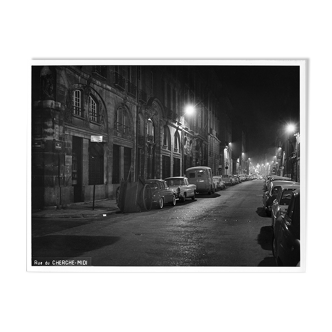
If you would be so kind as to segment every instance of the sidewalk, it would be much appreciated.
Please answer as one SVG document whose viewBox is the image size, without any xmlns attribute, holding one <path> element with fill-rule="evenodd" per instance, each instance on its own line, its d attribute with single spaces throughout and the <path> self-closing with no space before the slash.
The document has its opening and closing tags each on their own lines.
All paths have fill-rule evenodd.
<svg viewBox="0 0 332 332">
<path fill-rule="evenodd" d="M 95 201 L 93 210 L 93 202 L 87 202 L 73 203 L 65 207 L 60 208 L 54 207 L 43 210 L 36 210 L 32 211 L 32 218 L 84 218 L 101 217 L 109 215 L 115 213 L 119 211 L 115 200 L 107 199 Z"/>
</svg>

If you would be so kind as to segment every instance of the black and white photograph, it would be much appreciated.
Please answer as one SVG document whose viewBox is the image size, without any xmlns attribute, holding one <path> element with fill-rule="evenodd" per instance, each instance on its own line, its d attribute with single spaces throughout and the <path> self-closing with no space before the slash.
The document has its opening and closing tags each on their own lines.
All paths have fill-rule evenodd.
<svg viewBox="0 0 332 332">
<path fill-rule="evenodd" d="M 187 61 L 149 64 L 149 61 L 107 63 L 92 61 L 81 65 L 73 60 L 71 65 L 46 63 L 32 66 L 31 169 L 31 269 L 117 267 L 192 267 L 196 268 L 255 267 L 259 269 L 269 267 L 295 267 L 298 272 L 305 260 L 302 250 L 301 233 L 304 239 L 305 223 L 300 217 L 300 185 L 305 179 L 301 161 L 305 156 L 300 150 L 301 133 L 305 130 L 304 93 L 306 62 L 302 60 L 280 61 L 237 61 L 231 62 Z"/>
</svg>

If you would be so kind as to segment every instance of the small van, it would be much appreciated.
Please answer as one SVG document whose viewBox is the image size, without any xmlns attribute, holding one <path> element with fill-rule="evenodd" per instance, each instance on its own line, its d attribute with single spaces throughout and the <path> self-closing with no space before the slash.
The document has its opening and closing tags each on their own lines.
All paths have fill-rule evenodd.
<svg viewBox="0 0 332 332">
<path fill-rule="evenodd" d="M 196 186 L 196 192 L 200 192 L 198 193 L 205 192 L 209 194 L 216 192 L 215 191 L 215 187 L 213 181 L 212 169 L 210 167 L 202 166 L 195 166 L 197 167 L 193 167 L 186 169 L 186 177 L 187 177 L 190 184 L 195 184 Z"/>
</svg>

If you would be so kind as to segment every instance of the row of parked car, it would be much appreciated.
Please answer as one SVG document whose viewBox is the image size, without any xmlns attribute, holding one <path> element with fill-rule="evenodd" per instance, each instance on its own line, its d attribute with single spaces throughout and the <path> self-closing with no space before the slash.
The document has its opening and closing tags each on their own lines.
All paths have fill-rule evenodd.
<svg viewBox="0 0 332 332">
<path fill-rule="evenodd" d="M 213 176 L 213 182 L 214 180 L 216 190 L 223 189 L 227 188 L 225 187 L 228 186 L 232 186 L 240 183 L 245 181 L 257 179 L 257 176 L 255 175 L 251 175 L 241 174 L 239 175 L 227 175 Z"/>
<path fill-rule="evenodd" d="M 299 266 L 300 262 L 300 183 L 291 180 L 290 178 L 277 176 L 271 176 L 266 178 L 263 190 L 263 204 L 266 214 L 271 217 L 271 225 L 273 230 L 272 239 L 272 249 L 277 265 L 282 266 Z"/>
<path fill-rule="evenodd" d="M 197 193 L 203 193 L 212 194 L 219 190 L 226 189 L 227 186 L 236 184 L 245 181 L 254 179 L 253 176 L 240 175 L 226 176 L 212 176 L 212 171 L 210 167 L 200 166 L 192 167 L 187 169 L 184 176 L 169 177 L 164 179 L 149 179 L 144 182 L 148 185 L 151 194 L 153 205 L 161 209 L 166 204 L 176 205 L 177 201 L 183 202 L 187 199 L 195 200 Z"/>
</svg>

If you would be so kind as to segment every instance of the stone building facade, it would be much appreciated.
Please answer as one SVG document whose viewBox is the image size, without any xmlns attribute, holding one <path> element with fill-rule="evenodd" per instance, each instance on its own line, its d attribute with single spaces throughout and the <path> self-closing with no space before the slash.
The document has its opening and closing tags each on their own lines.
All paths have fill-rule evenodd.
<svg viewBox="0 0 332 332">
<path fill-rule="evenodd" d="M 96 199 L 112 198 L 121 180 L 135 181 L 139 178 L 165 178 L 169 176 L 183 175 L 186 168 L 198 165 L 210 166 L 215 174 L 229 174 L 228 162 L 232 160 L 231 151 L 231 126 L 229 114 L 232 110 L 229 100 L 223 91 L 212 68 L 178 66 L 32 66 L 32 207 L 37 208 L 44 208 L 52 206 L 62 207 L 75 202 L 87 202 Z M 186 114 L 185 110 L 188 105 L 193 105 L 196 112 L 192 115 Z"/>
</svg>

